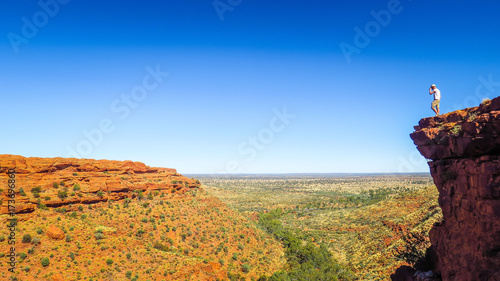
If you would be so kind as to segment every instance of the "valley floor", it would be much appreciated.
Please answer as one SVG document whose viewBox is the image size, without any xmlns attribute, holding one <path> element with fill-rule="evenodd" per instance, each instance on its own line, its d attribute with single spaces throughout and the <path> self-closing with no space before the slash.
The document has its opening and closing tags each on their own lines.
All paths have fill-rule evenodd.
<svg viewBox="0 0 500 281">
<path fill-rule="evenodd" d="M 197 176 L 207 192 L 219 198 L 233 209 L 243 213 L 250 219 L 257 220 L 258 215 L 279 208 L 285 210 L 279 220 L 288 228 L 299 233 L 303 242 L 311 241 L 317 244 L 327 245 L 334 257 L 344 266 L 353 272 L 357 280 L 387 280 L 397 267 L 409 263 L 400 255 L 405 249 L 405 238 L 412 237 L 410 233 L 422 236 L 425 241 L 418 246 L 422 255 L 428 243 L 428 232 L 434 223 L 440 221 L 442 216 L 437 200 L 438 192 L 429 175 L 416 174 L 412 175 L 346 175 L 342 176 L 326 175 L 287 175 Z"/>
</svg>

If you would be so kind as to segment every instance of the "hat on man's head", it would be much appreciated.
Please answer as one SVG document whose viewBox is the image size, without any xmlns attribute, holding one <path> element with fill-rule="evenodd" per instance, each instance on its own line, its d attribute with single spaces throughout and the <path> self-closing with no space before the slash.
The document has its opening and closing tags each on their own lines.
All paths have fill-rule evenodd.
<svg viewBox="0 0 500 281">
<path fill-rule="evenodd" d="M 431 87 L 435 87 L 437 85 L 433 84 L 432 83 Z"/>
</svg>

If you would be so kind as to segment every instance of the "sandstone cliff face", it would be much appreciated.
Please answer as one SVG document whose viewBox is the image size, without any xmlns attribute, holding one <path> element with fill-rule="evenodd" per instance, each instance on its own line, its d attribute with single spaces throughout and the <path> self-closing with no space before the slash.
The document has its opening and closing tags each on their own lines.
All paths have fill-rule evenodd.
<svg viewBox="0 0 500 281">
<path fill-rule="evenodd" d="M 443 280 L 500 280 L 500 96 L 477 107 L 457 111 L 436 117 L 425 118 L 420 121 L 411 137 L 421 154 L 428 159 L 431 173 L 439 192 L 439 203 L 443 212 L 443 222 L 434 226 L 430 233 L 431 250 L 437 254 L 437 259 L 434 263 L 434 271 L 441 275 Z"/>
<path fill-rule="evenodd" d="M 171 193 L 183 193 L 193 188 L 198 188 L 201 184 L 196 180 L 187 178 L 176 173 L 175 169 L 159 168 L 153 168 L 139 162 L 62 158 L 28 158 L 12 155 L 0 155 L 0 182 L 2 183 L 0 195 L 1 204 L 0 209 L 0 214 L 8 214 L 8 177 L 7 172 L 11 169 L 15 170 L 16 191 L 15 198 L 15 213 L 29 213 L 40 207 L 57 207 L 64 206 L 70 211 L 73 204 L 87 204 L 146 195 L 151 191 L 160 190 Z"/>
</svg>

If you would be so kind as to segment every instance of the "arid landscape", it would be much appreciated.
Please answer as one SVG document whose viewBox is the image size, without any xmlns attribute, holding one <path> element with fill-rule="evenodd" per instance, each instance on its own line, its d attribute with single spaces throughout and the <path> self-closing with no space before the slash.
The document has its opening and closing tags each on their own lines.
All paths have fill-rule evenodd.
<svg viewBox="0 0 500 281">
<path fill-rule="evenodd" d="M 8 183 L 6 166 L 15 169 L 15 191 L 11 193 L 10 188 L 1 190 L 2 213 L 0 217 L 4 226 L 0 231 L 0 252 L 4 261 L 8 261 L 13 252 L 14 267 L 6 262 L 1 262 L 0 279 L 11 280 L 224 280 L 233 275 L 237 278 L 240 274 L 246 279 L 256 279 L 267 273 L 276 271 L 283 267 L 284 259 L 283 246 L 248 219 L 199 187 L 199 181 L 181 176 L 172 169 L 152 168 L 137 162 L 101 161 L 57 158 L 29 158 L 7 155 L 1 155 L 2 182 Z M 16 207 L 10 216 L 9 205 Z M 9 268 L 14 268 L 15 273 L 10 273 Z M 14 225 L 14 231 L 10 231 L 10 225 Z"/>
<path fill-rule="evenodd" d="M 440 221 L 442 217 L 437 201 L 438 193 L 429 175 L 421 174 L 411 175 L 286 175 L 216 176 L 196 177 L 201 181 L 208 193 L 218 197 L 229 206 L 251 218 L 276 209 L 282 209 L 279 219 L 285 227 L 296 233 L 303 242 L 313 242 L 316 246 L 325 245 L 331 252 L 336 262 L 352 273 L 351 278 L 358 280 L 387 280 L 397 267 L 409 263 L 399 253 L 403 252 L 412 234 L 419 235 L 426 240 L 419 244 L 421 257 L 429 245 L 427 234 L 433 223 Z"/>
<path fill-rule="evenodd" d="M 137 162 L 102 161 L 55 158 L 27 158 L 9 155 L 2 155 L 2 181 L 8 182 L 10 169 L 14 170 L 15 190 L 2 189 L 2 222 L 5 227 L 0 230 L 1 255 L 7 261 L 14 252 L 15 274 L 8 270 L 14 266 L 2 262 L 0 277 L 15 280 L 265 280 L 284 280 L 296 276 L 315 280 L 322 276 L 330 280 L 384 280 L 400 265 L 409 263 L 397 254 L 405 249 L 404 237 L 413 232 L 426 235 L 432 223 L 440 219 L 440 211 L 436 201 L 437 193 L 429 174 L 402 175 L 252 175 L 227 177 L 192 175 L 184 177 L 173 169 L 153 168 Z M 12 193 L 15 199 L 13 217 L 9 208 Z M 15 241 L 15 251 L 10 250 L 10 241 Z M 15 224 L 14 234 L 8 229 Z"/>
</svg>

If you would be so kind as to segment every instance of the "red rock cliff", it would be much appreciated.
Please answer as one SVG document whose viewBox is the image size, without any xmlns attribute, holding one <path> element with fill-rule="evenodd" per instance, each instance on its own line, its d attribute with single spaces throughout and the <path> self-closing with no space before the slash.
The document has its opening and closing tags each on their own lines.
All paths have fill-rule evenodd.
<svg viewBox="0 0 500 281">
<path fill-rule="evenodd" d="M 437 261 L 434 261 L 434 271 L 439 274 L 443 280 L 500 280 L 500 96 L 477 107 L 448 113 L 444 115 L 422 119 L 411 136 L 417 148 L 424 157 L 430 160 L 429 164 L 431 173 L 439 192 L 439 203 L 443 212 L 443 222 L 433 227 L 430 233 L 431 248 L 437 255 Z"/>
<path fill-rule="evenodd" d="M 15 170 L 15 213 L 29 213 L 40 207 L 53 207 L 66 206 L 70 209 L 73 204 L 87 204 L 110 200 L 116 200 L 141 196 L 146 196 L 149 192 L 159 190 L 172 193 L 183 193 L 192 188 L 197 188 L 201 185 L 197 180 L 187 178 L 176 173 L 175 169 L 159 168 L 153 168 L 139 162 L 62 158 L 28 158 L 12 155 L 0 155 L 0 214 L 8 214 L 8 171 L 11 169 Z"/>
</svg>

